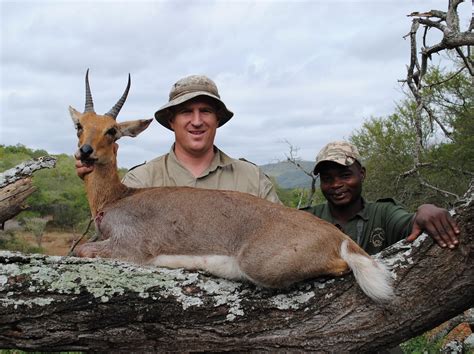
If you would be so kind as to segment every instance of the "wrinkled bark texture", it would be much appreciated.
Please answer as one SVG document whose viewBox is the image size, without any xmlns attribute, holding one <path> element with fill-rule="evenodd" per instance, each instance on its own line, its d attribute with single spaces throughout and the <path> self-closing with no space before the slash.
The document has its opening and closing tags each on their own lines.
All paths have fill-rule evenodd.
<svg viewBox="0 0 474 354">
<path fill-rule="evenodd" d="M 109 260 L 96 260 L 0 252 L 0 348 L 13 348 L 48 351 L 67 350 L 100 351 L 105 350 L 164 351 L 308 350 L 317 352 L 370 351 L 393 346 L 430 329 L 474 306 L 474 190 L 472 186 L 465 200 L 457 209 L 459 223 L 462 229 L 461 244 L 456 250 L 441 249 L 425 236 L 412 244 L 407 244 L 402 241 L 383 251 L 379 256 L 392 267 L 395 278 L 396 298 L 384 306 L 376 304 L 364 295 L 350 274 L 343 278 L 307 281 L 289 289 L 277 291 L 259 288 L 249 284 L 226 281 L 203 273 L 141 267 Z"/>
</svg>

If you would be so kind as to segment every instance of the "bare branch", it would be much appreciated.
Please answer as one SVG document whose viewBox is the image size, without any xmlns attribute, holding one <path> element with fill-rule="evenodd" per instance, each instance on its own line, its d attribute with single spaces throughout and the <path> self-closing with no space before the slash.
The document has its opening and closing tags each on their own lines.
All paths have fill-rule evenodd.
<svg viewBox="0 0 474 354">
<path fill-rule="evenodd" d="M 416 133 L 416 140 L 413 159 L 414 159 L 413 169 L 401 174 L 398 178 L 403 178 L 410 175 L 417 175 L 422 185 L 435 190 L 444 195 L 458 196 L 454 194 L 431 185 L 423 180 L 419 172 L 419 168 L 423 166 L 422 153 L 424 149 L 423 142 L 423 118 L 422 113 L 425 112 L 433 130 L 433 121 L 437 124 L 446 137 L 452 140 L 452 134 L 443 123 L 436 115 L 426 98 L 426 88 L 430 90 L 433 88 L 434 84 L 424 87 L 423 85 L 424 77 L 427 72 L 428 66 L 428 62 L 433 54 L 451 49 L 455 49 L 458 54 L 462 59 L 466 67 L 473 78 L 474 83 L 474 72 L 472 63 L 469 58 L 464 55 L 461 47 L 468 46 L 468 54 L 470 50 L 469 46 L 474 45 L 474 33 L 470 33 L 474 23 L 471 20 L 471 26 L 468 32 L 460 32 L 459 23 L 459 17 L 457 11 L 458 5 L 464 0 L 451 0 L 449 4 L 447 12 L 436 10 L 431 10 L 427 12 L 414 12 L 407 16 L 413 17 L 411 31 L 404 38 L 409 36 L 411 41 L 410 50 L 410 63 L 407 70 L 406 82 L 416 103 L 415 115 L 413 121 Z M 443 38 L 437 43 L 428 47 L 427 42 L 428 29 L 435 28 L 443 32 Z M 420 24 L 424 26 L 423 41 L 423 45 L 420 51 L 420 58 L 418 58 L 418 54 L 416 37 Z M 456 73 L 450 79 L 463 70 L 463 67 Z M 421 60 L 421 68 L 419 63 Z"/>
<path fill-rule="evenodd" d="M 313 174 L 313 171 L 307 171 L 298 161 L 297 153 L 298 149 L 292 145 L 289 141 L 285 139 L 285 143 L 288 144 L 290 152 L 288 157 L 287 155 L 287 161 L 291 163 L 311 178 L 311 186 L 310 193 L 308 197 L 307 206 L 311 205 L 316 192 L 316 181 L 318 177 Z M 298 204 L 298 209 L 301 207 L 303 194 L 302 192 Z"/>
<path fill-rule="evenodd" d="M 425 181 L 423 178 L 419 177 L 420 181 L 420 184 L 426 187 L 436 191 L 446 197 L 453 197 L 457 200 L 459 200 L 460 196 L 456 194 L 439 188 Z"/>
<path fill-rule="evenodd" d="M 466 67 L 462 67 L 456 72 L 448 77 L 444 80 L 433 83 L 426 86 L 427 88 L 431 89 L 436 86 L 441 85 L 451 80 L 460 74 L 465 68 Z"/>
<path fill-rule="evenodd" d="M 468 59 L 470 58 L 466 57 L 460 48 L 455 48 L 455 49 L 459 56 L 463 61 L 471 76 L 474 76 L 474 68 L 473 63 Z M 463 67 L 460 71 L 463 69 L 464 69 Z"/>
<path fill-rule="evenodd" d="M 41 169 L 48 168 L 53 168 L 56 163 L 56 159 L 52 157 L 48 156 L 41 157 L 24 162 L 10 169 L 0 173 L 0 188 L 5 187 L 5 186 L 23 178 L 30 176 L 34 172 Z"/>
</svg>

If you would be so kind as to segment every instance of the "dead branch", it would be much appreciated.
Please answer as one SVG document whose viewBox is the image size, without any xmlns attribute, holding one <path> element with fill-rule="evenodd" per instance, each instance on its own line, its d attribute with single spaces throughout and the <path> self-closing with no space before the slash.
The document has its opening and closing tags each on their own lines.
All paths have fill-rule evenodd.
<svg viewBox="0 0 474 354">
<path fill-rule="evenodd" d="M 35 171 L 46 168 L 54 168 L 56 160 L 48 156 L 40 158 L 21 163 L 15 167 L 0 174 L 0 225 L 17 215 L 27 207 L 25 203 L 26 199 L 36 190 L 32 183 L 31 177 L 29 178 Z"/>
</svg>

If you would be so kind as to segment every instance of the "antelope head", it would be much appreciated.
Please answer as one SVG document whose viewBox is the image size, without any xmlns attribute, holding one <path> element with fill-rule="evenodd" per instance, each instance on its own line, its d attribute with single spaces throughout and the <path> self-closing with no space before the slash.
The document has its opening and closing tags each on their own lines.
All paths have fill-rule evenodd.
<svg viewBox="0 0 474 354">
<path fill-rule="evenodd" d="M 153 119 L 146 119 L 130 121 L 120 123 L 116 122 L 116 118 L 122 107 L 127 97 L 131 84 L 130 73 L 127 86 L 122 96 L 110 111 L 103 115 L 99 115 L 95 113 L 89 82 L 88 75 L 89 70 L 87 70 L 85 79 L 86 89 L 86 99 L 84 113 L 79 112 L 70 106 L 69 111 L 75 126 L 79 140 L 78 143 L 78 149 L 74 156 L 86 165 L 101 164 L 106 164 L 115 161 L 114 142 L 123 136 L 135 137 L 148 127 Z"/>
</svg>

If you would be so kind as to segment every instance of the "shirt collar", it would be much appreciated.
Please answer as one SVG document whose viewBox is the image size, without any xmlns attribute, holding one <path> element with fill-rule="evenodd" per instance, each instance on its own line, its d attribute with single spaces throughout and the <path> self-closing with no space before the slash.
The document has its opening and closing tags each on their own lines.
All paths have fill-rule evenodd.
<svg viewBox="0 0 474 354">
<path fill-rule="evenodd" d="M 201 178 L 206 176 L 213 172 L 219 168 L 223 168 L 232 164 L 234 160 L 231 158 L 215 146 L 214 147 L 215 154 L 209 167 L 205 170 L 203 172 L 198 178 Z M 187 169 L 181 164 L 176 155 L 174 151 L 175 144 L 173 144 L 170 150 L 169 154 L 169 158 L 175 163 L 187 171 Z"/>
<path fill-rule="evenodd" d="M 369 219 L 369 211 L 367 207 L 366 206 L 367 204 L 364 198 L 361 197 L 362 201 L 363 208 L 353 217 L 348 221 L 353 220 L 357 218 L 361 218 L 366 221 L 370 220 Z M 336 222 L 331 213 L 330 210 L 328 202 L 326 200 L 325 206 L 322 212 L 322 218 L 328 220 L 333 224 L 337 223 Z"/>
<path fill-rule="evenodd" d="M 361 197 L 363 207 L 362 210 L 359 211 L 354 218 L 358 216 L 359 217 L 366 221 L 370 220 L 369 219 L 369 210 L 367 207 L 367 203 L 363 197 Z"/>
</svg>

